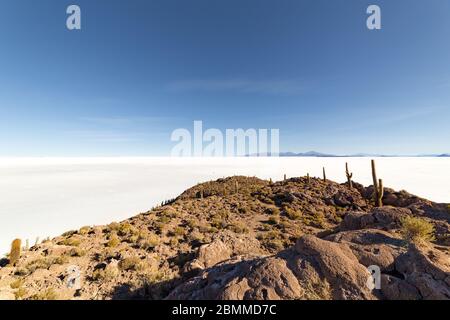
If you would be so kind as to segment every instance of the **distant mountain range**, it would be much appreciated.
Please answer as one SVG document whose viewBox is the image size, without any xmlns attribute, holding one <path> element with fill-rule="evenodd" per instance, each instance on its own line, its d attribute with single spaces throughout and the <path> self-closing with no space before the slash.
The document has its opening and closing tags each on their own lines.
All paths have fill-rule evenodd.
<svg viewBox="0 0 450 320">
<path fill-rule="evenodd" d="M 302 153 L 288 152 L 282 152 L 278 155 L 281 157 L 450 157 L 450 153 L 438 154 L 434 154 L 412 155 L 393 155 L 375 154 L 361 153 L 345 155 L 341 155 L 322 153 L 314 151 L 311 151 Z M 260 156 L 258 154 L 251 156 Z"/>
</svg>

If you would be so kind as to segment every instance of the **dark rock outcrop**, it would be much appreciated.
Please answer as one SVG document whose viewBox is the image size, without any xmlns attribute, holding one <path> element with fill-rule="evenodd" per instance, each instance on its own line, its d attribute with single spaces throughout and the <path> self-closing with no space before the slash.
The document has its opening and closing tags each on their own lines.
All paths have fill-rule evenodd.
<svg viewBox="0 0 450 320">
<path fill-rule="evenodd" d="M 200 275 L 189 280 L 172 291 L 167 299 L 312 299 L 375 299 L 373 295 L 366 285 L 369 273 L 365 267 L 358 262 L 357 258 L 346 244 L 335 243 L 312 236 L 304 236 L 299 239 L 294 247 L 271 257 L 262 257 L 246 260 L 240 257 L 217 265 L 209 269 L 204 270 Z"/>
</svg>

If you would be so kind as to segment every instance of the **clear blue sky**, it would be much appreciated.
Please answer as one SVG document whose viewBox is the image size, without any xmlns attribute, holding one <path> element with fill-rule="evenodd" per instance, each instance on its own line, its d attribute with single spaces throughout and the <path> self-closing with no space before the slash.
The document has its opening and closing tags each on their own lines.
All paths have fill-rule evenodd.
<svg viewBox="0 0 450 320">
<path fill-rule="evenodd" d="M 280 128 L 281 151 L 316 151 L 342 154 L 359 152 L 409 154 L 450 152 L 450 0 L 395 1 L 335 0 L 176 0 L 7 0 L 0 5 L 0 156 L 105 156 L 168 155 L 173 144 L 170 140 L 172 130 L 182 127 L 191 128 L 193 120 L 203 120 L 206 128 Z M 76 3 L 82 8 L 82 31 L 68 31 L 65 26 L 66 7 Z M 366 27 L 366 9 L 369 4 L 378 4 L 382 10 L 382 31 L 369 31 Z"/>
</svg>

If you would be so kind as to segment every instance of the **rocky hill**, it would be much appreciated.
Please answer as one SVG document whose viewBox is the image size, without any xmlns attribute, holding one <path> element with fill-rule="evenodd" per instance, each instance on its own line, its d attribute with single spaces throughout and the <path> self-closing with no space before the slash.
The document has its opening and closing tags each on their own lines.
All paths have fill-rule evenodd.
<svg viewBox="0 0 450 320">
<path fill-rule="evenodd" d="M 313 178 L 294 178 L 274 183 L 252 177 L 231 177 L 197 185 L 163 205 L 124 221 L 103 226 L 85 227 L 48 240 L 22 251 L 16 262 L 12 257 L 0 261 L 0 299 L 450 299 L 450 207 L 446 204 L 437 204 L 402 191 L 384 190 L 383 207 L 375 207 L 372 198 L 373 188 L 355 184 L 351 190 L 347 185 Z M 368 266 L 379 266 L 381 273 L 381 289 L 372 290 L 368 284 L 369 275 Z"/>
</svg>

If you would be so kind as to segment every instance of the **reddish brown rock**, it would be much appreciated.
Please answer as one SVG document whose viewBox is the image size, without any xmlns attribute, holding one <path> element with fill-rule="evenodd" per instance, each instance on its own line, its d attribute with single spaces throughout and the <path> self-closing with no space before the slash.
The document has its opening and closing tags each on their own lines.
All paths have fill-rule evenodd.
<svg viewBox="0 0 450 320">
<path fill-rule="evenodd" d="M 347 245 L 329 242 L 313 236 L 305 236 L 300 238 L 294 248 L 282 252 L 272 257 L 261 257 L 243 261 L 240 257 L 218 265 L 202 272 L 199 276 L 187 281 L 170 293 L 167 299 L 257 299 L 262 300 L 323 298 L 344 299 L 375 299 L 373 295 L 366 285 L 369 273 L 365 267 L 359 263 L 356 257 Z"/>
</svg>

